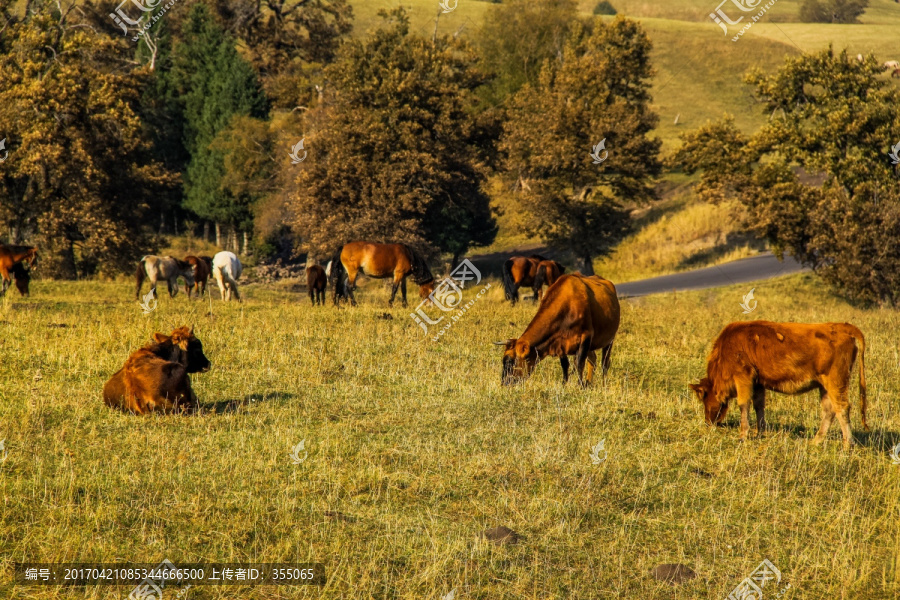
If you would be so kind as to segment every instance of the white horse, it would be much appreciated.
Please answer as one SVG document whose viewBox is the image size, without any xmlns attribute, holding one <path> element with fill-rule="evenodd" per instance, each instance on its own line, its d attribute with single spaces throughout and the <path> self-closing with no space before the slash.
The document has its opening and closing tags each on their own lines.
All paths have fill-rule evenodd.
<svg viewBox="0 0 900 600">
<path fill-rule="evenodd" d="M 213 258 L 212 265 L 212 274 L 218 285 L 223 300 L 230 301 L 233 295 L 239 302 L 241 299 L 238 290 L 236 280 L 240 278 L 242 271 L 242 266 L 238 258 L 234 253 L 227 251 L 218 252 Z"/>
<path fill-rule="evenodd" d="M 136 273 L 136 299 L 140 299 L 140 291 L 145 278 L 149 278 L 153 295 L 158 298 L 156 289 L 158 280 L 166 280 L 170 296 L 174 297 L 178 294 L 177 278 L 182 277 L 189 287 L 194 285 L 193 268 L 190 264 L 170 256 L 145 255 L 139 262 Z"/>
</svg>

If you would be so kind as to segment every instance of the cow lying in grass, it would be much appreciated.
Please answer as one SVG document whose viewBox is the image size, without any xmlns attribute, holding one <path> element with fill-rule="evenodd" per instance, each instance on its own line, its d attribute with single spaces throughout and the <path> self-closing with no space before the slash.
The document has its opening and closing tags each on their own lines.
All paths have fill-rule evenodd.
<svg viewBox="0 0 900 600">
<path fill-rule="evenodd" d="M 204 354 L 200 340 L 194 337 L 192 328 L 182 327 L 174 330 L 170 337 L 160 333 L 153 334 L 155 342 L 136 351 L 127 359 L 124 365 L 104 386 L 103 394 L 105 403 L 111 407 L 142 415 L 156 410 L 164 413 L 183 412 L 193 412 L 197 406 L 197 400 L 190 383 L 189 373 L 204 372 L 210 369 L 210 362 Z"/>
<path fill-rule="evenodd" d="M 751 399 L 756 413 L 759 433 L 765 432 L 765 390 L 771 390 L 788 394 L 797 394 L 819 389 L 821 397 L 821 426 L 812 442 L 818 444 L 823 441 L 836 414 L 842 430 L 844 448 L 849 449 L 851 442 L 849 387 L 851 373 L 858 351 L 860 360 L 859 384 L 862 424 L 866 430 L 866 389 L 864 369 L 865 340 L 858 327 L 845 323 L 802 324 L 752 321 L 732 323 L 726 326 L 715 341 L 708 359 L 707 376 L 698 383 L 689 385 L 704 406 L 707 424 L 718 424 L 724 422 L 730 399 L 736 397 L 741 413 L 740 440 L 746 439 L 749 428 L 749 410 Z"/>
<path fill-rule="evenodd" d="M 563 381 L 567 382 L 569 371 L 569 355 L 574 355 L 580 384 L 591 383 L 596 362 L 596 350 L 602 350 L 602 372 L 604 377 L 610 365 L 612 347 L 620 322 L 620 309 L 615 287 L 611 282 L 596 276 L 586 277 L 579 274 L 561 275 L 547 290 L 534 318 L 519 338 L 495 343 L 506 347 L 503 358 L 502 383 L 508 385 L 531 375 L 537 362 L 548 356 L 559 357 L 563 373 Z"/>
</svg>

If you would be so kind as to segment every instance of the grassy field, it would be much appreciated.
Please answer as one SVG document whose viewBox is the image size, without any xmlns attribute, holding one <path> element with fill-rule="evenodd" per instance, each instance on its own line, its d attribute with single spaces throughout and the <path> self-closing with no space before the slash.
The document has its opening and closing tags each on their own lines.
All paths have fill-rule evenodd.
<svg viewBox="0 0 900 600">
<path fill-rule="evenodd" d="M 311 308 L 298 285 L 246 286 L 244 305 L 202 302 L 162 298 L 156 311 L 143 316 L 127 282 L 35 283 L 29 300 L 8 295 L 0 305 L 4 359 L 0 372 L 0 434 L 9 454 L 0 467 L 0 598 L 125 598 L 131 589 L 120 587 L 77 589 L 14 586 L 10 578 L 11 561 L 299 561 L 325 562 L 329 578 L 324 588 L 254 587 L 193 587 L 188 599 L 442 598 L 455 588 L 457 599 L 723 598 L 766 557 L 792 586 L 783 598 L 889 599 L 900 596 L 900 466 L 891 465 L 887 453 L 900 439 L 897 312 L 858 310 L 827 293 L 809 274 L 756 284 L 758 309 L 747 317 L 739 306 L 745 287 L 626 300 L 609 379 L 589 389 L 561 385 L 558 363 L 541 363 L 531 381 L 513 388 L 500 387 L 500 357 L 491 342 L 519 335 L 534 313 L 529 302 L 513 308 L 502 302 L 499 282 L 436 343 L 426 338 L 404 309 L 386 309 L 386 290 L 379 284 L 365 286 L 358 309 Z M 808 444 L 819 422 L 817 397 L 770 397 L 771 434 L 739 444 L 733 411 L 724 430 L 709 430 L 685 385 L 701 375 L 710 342 L 725 323 L 748 318 L 801 321 L 852 321 L 866 332 L 871 433 L 856 430 L 858 446 L 842 453 L 837 426 L 823 448 Z M 102 384 L 151 333 L 193 323 L 214 369 L 192 378 L 203 408 L 201 415 L 134 417 L 107 410 L 100 398 Z M 686 563 L 699 577 L 678 587 L 652 580 L 648 571 L 659 563 Z M 524 537 L 518 545 L 496 546 L 479 537 L 486 528 L 507 525 Z M 303 439 L 309 458 L 295 466 L 288 454 Z M 592 465 L 590 449 L 604 439 L 608 459 Z M 852 390 L 853 424 L 859 425 L 857 392 Z"/>
</svg>

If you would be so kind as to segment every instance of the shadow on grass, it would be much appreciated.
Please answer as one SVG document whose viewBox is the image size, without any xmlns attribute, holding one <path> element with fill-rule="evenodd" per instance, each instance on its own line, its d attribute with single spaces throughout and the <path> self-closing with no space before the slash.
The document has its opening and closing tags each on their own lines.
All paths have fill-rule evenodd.
<svg viewBox="0 0 900 600">
<path fill-rule="evenodd" d="M 758 252 L 762 252 L 766 250 L 766 242 L 743 233 L 739 232 L 731 232 L 727 234 L 724 242 L 710 248 L 689 256 L 684 259 L 676 266 L 676 270 L 683 270 L 696 268 L 706 266 L 740 247 L 746 246 Z"/>
<path fill-rule="evenodd" d="M 224 400 L 211 404 L 201 404 L 201 409 L 205 412 L 213 412 L 217 414 L 233 413 L 242 408 L 247 407 L 254 403 L 275 400 L 287 400 L 296 397 L 296 394 L 282 391 L 275 391 L 273 392 L 251 393 L 239 399 Z"/>
<path fill-rule="evenodd" d="M 861 430 L 858 423 L 852 423 L 851 427 L 854 442 L 857 446 L 869 448 L 875 451 L 890 455 L 893 449 L 900 444 L 900 432 L 895 431 L 874 429 L 870 431 Z M 779 433 L 787 434 L 797 439 L 810 441 L 818 430 L 818 426 L 811 429 L 801 425 L 783 424 L 773 423 L 767 420 L 767 429 L 763 436 Z M 839 423 L 835 419 L 828 433 L 827 440 L 842 440 Z M 736 420 L 731 420 L 716 427 L 724 430 L 735 431 L 739 430 L 740 422 Z M 751 420 L 751 426 L 748 439 L 758 439 L 759 435 L 755 425 L 755 420 Z"/>
</svg>

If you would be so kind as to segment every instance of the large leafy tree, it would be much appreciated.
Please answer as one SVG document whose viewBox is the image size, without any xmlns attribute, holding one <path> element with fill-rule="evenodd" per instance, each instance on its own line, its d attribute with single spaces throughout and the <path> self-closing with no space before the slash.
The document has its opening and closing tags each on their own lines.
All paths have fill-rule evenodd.
<svg viewBox="0 0 900 600">
<path fill-rule="evenodd" d="M 267 104 L 252 66 L 240 56 L 235 46 L 235 40 L 222 29 L 204 4 L 194 4 L 182 25 L 180 40 L 174 47 L 173 65 L 168 77 L 182 104 L 184 145 L 190 157 L 185 173 L 185 207 L 202 218 L 246 231 L 251 228 L 253 196 L 245 193 L 236 193 L 234 188 L 223 185 L 227 172 L 223 147 L 214 143 L 218 137 L 237 118 L 244 116 L 263 118 L 267 113 Z"/>
<path fill-rule="evenodd" d="M 861 61 L 831 49 L 790 59 L 773 75 L 754 70 L 746 77 L 772 118 L 761 130 L 746 140 L 729 121 L 712 124 L 684 137 L 684 145 L 672 162 L 683 164 L 688 172 L 703 170 L 702 183 L 715 196 L 734 194 L 749 208 L 748 225 L 768 239 L 779 256 L 787 252 L 811 267 L 845 296 L 859 301 L 895 305 L 900 301 L 900 207 L 900 178 L 887 153 L 900 137 L 900 92 L 881 77 L 881 68 L 872 55 Z M 728 141 L 720 146 L 727 154 L 715 159 L 699 151 L 711 138 Z"/>
<path fill-rule="evenodd" d="M 152 158 L 151 146 L 144 136 L 138 107 L 141 87 L 147 72 L 135 68 L 132 49 L 89 24 L 75 4 L 33 0 L 22 17 L 16 17 L 9 0 L 0 0 L 3 23 L 0 32 L 0 129 L 7 139 L 9 157 L 0 167 L 0 211 L 14 241 L 22 239 L 38 243 L 45 257 L 44 266 L 50 274 L 72 278 L 99 270 L 115 272 L 152 246 L 153 240 L 145 223 L 152 222 L 159 208 L 157 199 L 175 183 L 172 174 Z"/>
<path fill-rule="evenodd" d="M 291 196 L 295 227 L 314 254 L 331 253 L 338 244 L 355 239 L 408 242 L 426 251 L 451 253 L 457 260 L 471 244 L 490 244 L 497 231 L 483 187 L 493 128 L 478 117 L 478 102 L 474 92 L 487 79 L 475 66 L 477 58 L 465 43 L 450 37 L 427 39 L 410 34 L 406 13 L 401 8 L 381 15 L 391 20 L 364 41 L 349 42 L 338 61 L 325 72 L 335 91 L 332 99 L 307 117 L 306 147 L 309 155 L 298 169 Z"/>
<path fill-rule="evenodd" d="M 652 199 L 652 177 L 659 173 L 659 141 L 647 136 L 658 120 L 649 107 L 650 41 L 636 22 L 619 18 L 608 25 L 598 18 L 584 26 L 574 25 L 561 58 L 546 60 L 537 83 L 525 85 L 510 101 L 509 116 L 500 146 L 508 158 L 508 171 L 515 181 L 519 205 L 528 216 L 530 230 L 549 243 L 573 252 L 585 273 L 593 274 L 592 259 L 609 251 L 621 239 L 627 229 L 628 217 L 625 204 Z M 599 164 L 589 154 L 605 138 L 605 149 L 596 154 Z"/>
</svg>

